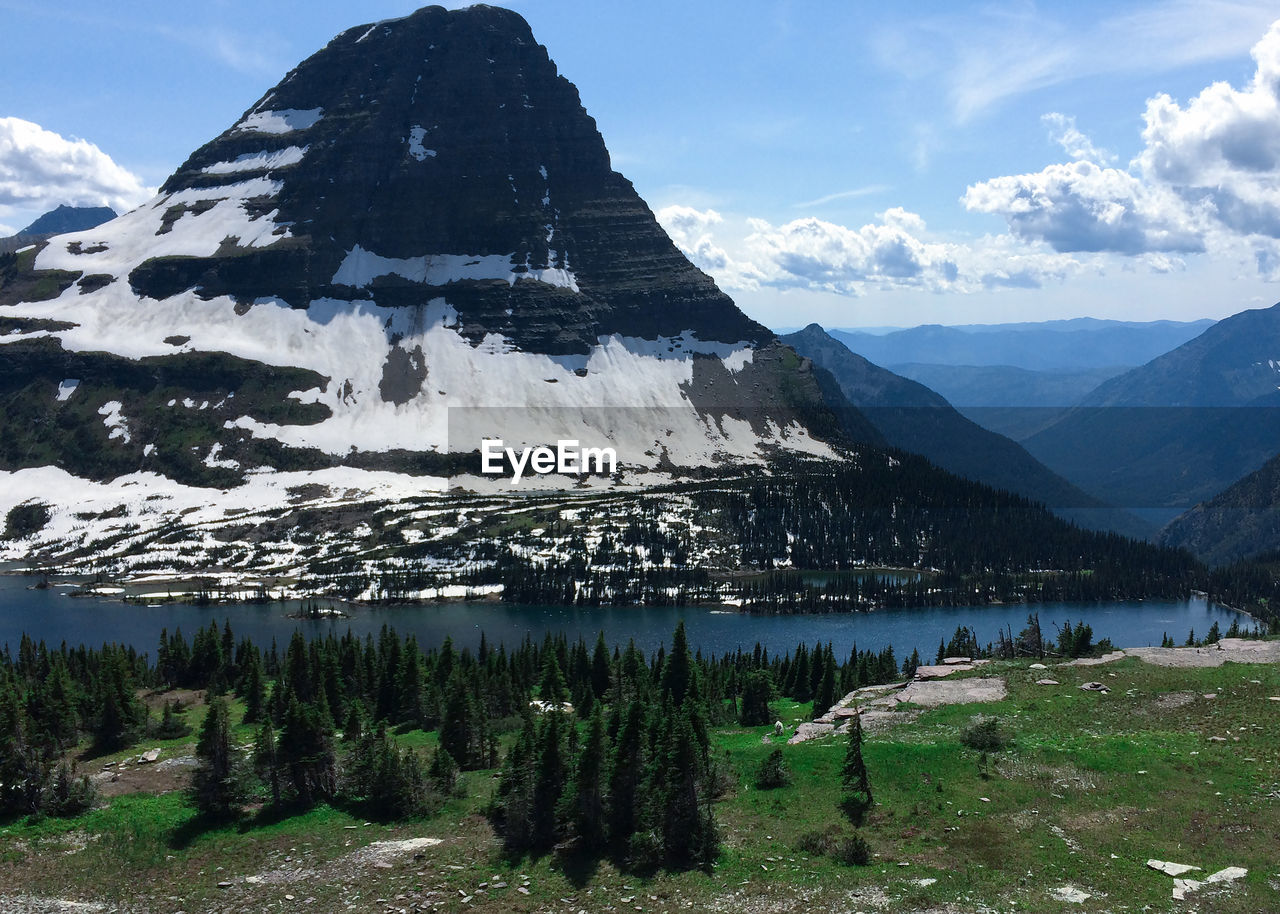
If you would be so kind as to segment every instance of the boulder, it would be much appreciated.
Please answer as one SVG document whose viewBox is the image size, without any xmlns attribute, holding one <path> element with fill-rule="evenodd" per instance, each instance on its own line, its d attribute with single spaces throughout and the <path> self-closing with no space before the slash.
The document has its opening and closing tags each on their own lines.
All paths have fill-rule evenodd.
<svg viewBox="0 0 1280 914">
<path fill-rule="evenodd" d="M 1146 865 L 1151 868 L 1168 875 L 1176 877 L 1192 871 L 1200 870 L 1200 867 L 1173 862 L 1163 861 L 1156 859 L 1149 859 Z"/>
</svg>

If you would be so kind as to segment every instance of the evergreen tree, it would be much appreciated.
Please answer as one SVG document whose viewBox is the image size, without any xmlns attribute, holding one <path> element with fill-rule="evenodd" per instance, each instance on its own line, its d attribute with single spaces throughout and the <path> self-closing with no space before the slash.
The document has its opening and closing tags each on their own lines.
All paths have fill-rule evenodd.
<svg viewBox="0 0 1280 914">
<path fill-rule="evenodd" d="M 304 805 L 333 797 L 336 790 L 336 760 L 332 737 L 333 725 L 325 710 L 314 704 L 300 702 L 295 698 L 290 698 L 276 752 L 280 765 L 297 800 Z"/>
<path fill-rule="evenodd" d="M 427 771 L 427 776 L 434 790 L 443 796 L 451 796 L 458 790 L 458 783 L 459 769 L 455 761 L 444 748 L 440 746 L 434 754 Z"/>
<path fill-rule="evenodd" d="M 197 764 L 193 777 L 193 797 L 197 808 L 202 814 L 215 818 L 224 818 L 237 812 L 243 796 L 241 780 L 231 742 L 229 713 L 226 701 L 219 697 L 211 699 L 196 747 Z"/>
<path fill-rule="evenodd" d="M 557 842 L 557 815 L 568 772 L 565 756 L 562 716 L 560 712 L 553 711 L 546 714 L 539 735 L 533 791 L 532 828 L 532 847 L 548 849 Z"/>
<path fill-rule="evenodd" d="M 857 822 L 874 801 L 868 775 L 862 753 L 862 730 L 859 717 L 855 716 L 849 719 L 848 729 L 849 737 L 841 775 L 841 780 L 844 793 L 842 804 L 848 814 Z"/>
<path fill-rule="evenodd" d="M 755 782 L 756 789 L 767 790 L 783 787 L 790 783 L 790 772 L 786 765 L 781 748 L 775 748 L 764 760 L 757 772 Z"/>
<path fill-rule="evenodd" d="M 602 709 L 597 704 L 588 724 L 587 734 L 577 758 L 571 792 L 567 795 L 572 799 L 568 816 L 576 834 L 586 849 L 597 850 L 603 842 L 606 834 L 604 786 L 604 771 L 607 754 L 607 736 Z"/>
<path fill-rule="evenodd" d="M 757 726 L 770 724 L 774 718 L 770 703 L 774 696 L 774 687 L 772 675 L 765 669 L 752 670 L 745 678 L 739 716 L 740 722 L 745 726 Z"/>
<path fill-rule="evenodd" d="M 274 731 L 270 719 L 264 720 L 258 731 L 253 757 L 255 769 L 259 777 L 270 790 L 272 805 L 279 806 L 281 798 L 282 775 Z"/>
</svg>

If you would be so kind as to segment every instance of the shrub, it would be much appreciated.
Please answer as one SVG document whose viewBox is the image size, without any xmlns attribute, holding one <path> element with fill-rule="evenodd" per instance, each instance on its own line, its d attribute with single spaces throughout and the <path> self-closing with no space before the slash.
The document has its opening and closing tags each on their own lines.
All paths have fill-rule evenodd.
<svg viewBox="0 0 1280 914">
<path fill-rule="evenodd" d="M 798 851 L 815 856 L 826 856 L 844 865 L 857 866 L 867 865 L 871 860 L 871 850 L 864 838 L 856 831 L 848 834 L 841 832 L 837 826 L 831 826 L 824 830 L 813 830 L 803 833 L 797 841 L 796 847 Z"/>
<path fill-rule="evenodd" d="M 870 847 L 862 836 L 856 833 L 841 836 L 835 840 L 829 854 L 834 860 L 848 866 L 864 866 L 870 863 L 871 857 Z"/>
<path fill-rule="evenodd" d="M 967 727 L 961 732 L 960 741 L 965 747 L 982 752 L 997 752 L 1003 750 L 1009 743 L 1001 728 L 999 718 L 991 718 L 981 718 Z"/>
<path fill-rule="evenodd" d="M 757 789 L 766 790 L 780 788 L 788 785 L 791 779 L 789 769 L 785 762 L 781 749 L 774 749 L 762 762 L 756 774 L 755 785 Z"/>
</svg>

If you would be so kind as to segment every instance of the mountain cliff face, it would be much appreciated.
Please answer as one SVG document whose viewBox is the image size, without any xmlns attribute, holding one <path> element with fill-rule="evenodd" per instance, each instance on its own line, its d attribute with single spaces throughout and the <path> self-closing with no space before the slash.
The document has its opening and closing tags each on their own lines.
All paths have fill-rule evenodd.
<svg viewBox="0 0 1280 914">
<path fill-rule="evenodd" d="M 744 314 L 675 248 L 629 182 L 612 169 L 604 142 L 578 96 L 518 14 L 482 6 L 453 11 L 431 6 L 407 17 L 349 29 L 299 65 L 223 133 L 194 152 L 151 202 L 105 224 L 0 258 L 0 392 L 11 406 L 0 419 L 0 466 L 11 471 L 52 465 L 91 481 L 148 473 L 190 485 L 233 486 L 259 470 L 320 471 L 338 466 L 442 477 L 468 466 L 483 437 L 502 437 L 510 444 L 543 444 L 567 437 L 616 447 L 619 464 L 636 473 L 763 464 L 779 454 L 835 455 L 820 438 L 835 427 L 805 362 Z"/>
</svg>

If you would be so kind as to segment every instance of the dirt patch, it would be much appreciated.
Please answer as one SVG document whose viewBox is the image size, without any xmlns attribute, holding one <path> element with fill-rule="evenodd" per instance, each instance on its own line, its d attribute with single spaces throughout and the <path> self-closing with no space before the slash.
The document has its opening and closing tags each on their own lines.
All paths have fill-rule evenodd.
<svg viewBox="0 0 1280 914">
<path fill-rule="evenodd" d="M 114 912 L 120 909 L 96 902 L 83 902 L 66 899 L 50 898 L 22 895 L 0 895 L 0 910 L 8 914 L 95 914 L 95 912 Z"/>
<path fill-rule="evenodd" d="M 1197 697 L 1195 693 L 1187 692 L 1173 692 L 1159 695 L 1151 704 L 1151 709 L 1157 711 L 1169 711 L 1178 709 L 1193 703 Z"/>
<path fill-rule="evenodd" d="M 192 773 L 196 765 L 196 759 L 190 755 L 166 759 L 162 758 L 156 762 L 139 764 L 134 759 L 91 774 L 90 778 L 102 796 L 107 798 L 134 793 L 159 794 L 186 789 L 190 786 Z"/>
</svg>

